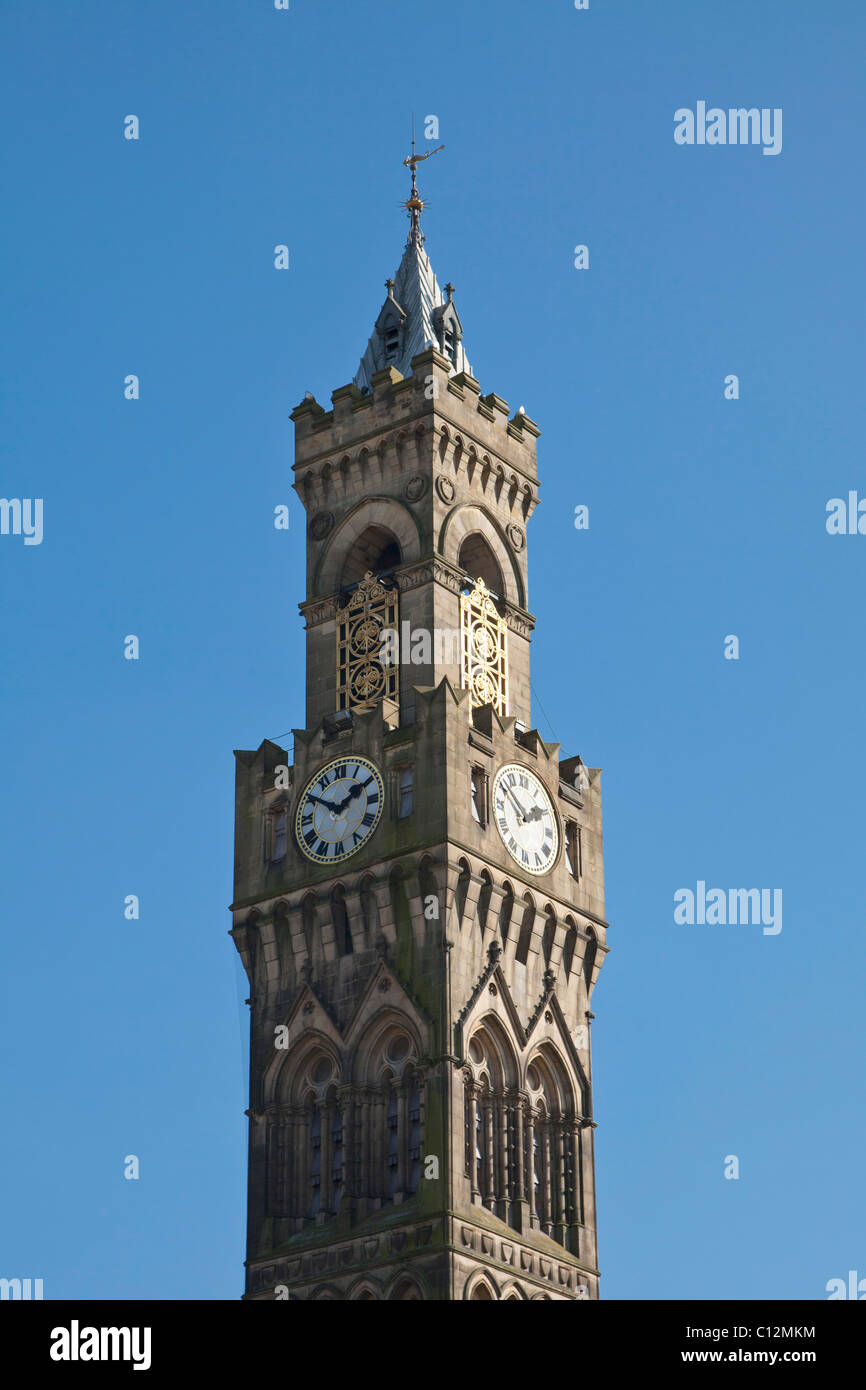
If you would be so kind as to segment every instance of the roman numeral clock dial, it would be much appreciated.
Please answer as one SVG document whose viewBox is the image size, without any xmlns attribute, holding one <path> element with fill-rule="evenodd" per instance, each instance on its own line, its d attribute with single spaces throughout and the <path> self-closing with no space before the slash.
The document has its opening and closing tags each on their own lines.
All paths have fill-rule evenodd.
<svg viewBox="0 0 866 1390">
<path fill-rule="evenodd" d="M 310 780 L 301 795 L 296 814 L 295 829 L 298 846 L 303 854 L 314 863 L 336 864 L 356 853 L 375 831 L 382 813 L 384 792 L 381 775 L 373 763 L 359 756 L 332 760 Z"/>
<path fill-rule="evenodd" d="M 495 824 L 508 853 L 523 870 L 531 874 L 544 874 L 553 867 L 559 851 L 559 829 L 556 814 L 546 789 L 537 775 L 521 765 L 507 764 L 499 769 L 493 784 L 493 808 Z"/>
</svg>

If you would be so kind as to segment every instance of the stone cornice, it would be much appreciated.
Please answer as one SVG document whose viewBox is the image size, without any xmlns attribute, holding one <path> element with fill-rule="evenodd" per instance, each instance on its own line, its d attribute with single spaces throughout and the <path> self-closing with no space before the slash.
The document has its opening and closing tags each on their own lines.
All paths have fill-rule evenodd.
<svg viewBox="0 0 866 1390">
<path fill-rule="evenodd" d="M 396 571 L 395 578 L 400 593 L 408 592 L 429 582 L 440 583 L 458 597 L 465 587 L 466 577 L 463 571 L 438 556 L 432 556 Z M 302 601 L 298 606 L 309 628 L 334 619 L 341 604 L 341 595 L 335 593 Z M 520 636 L 528 639 L 535 627 L 535 616 L 505 600 L 500 600 L 499 605 L 508 628 Z"/>
</svg>

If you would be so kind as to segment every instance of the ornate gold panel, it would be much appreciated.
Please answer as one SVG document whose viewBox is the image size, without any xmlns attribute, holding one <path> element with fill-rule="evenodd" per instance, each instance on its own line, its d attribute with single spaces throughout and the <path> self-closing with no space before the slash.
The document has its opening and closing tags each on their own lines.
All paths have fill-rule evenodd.
<svg viewBox="0 0 866 1390">
<path fill-rule="evenodd" d="M 379 658 L 383 630 L 388 629 L 398 630 L 398 589 L 383 583 L 368 570 L 352 594 L 347 605 L 336 613 L 337 635 L 337 709 L 367 709 L 384 698 L 398 700 L 398 665 L 385 665 Z"/>
<path fill-rule="evenodd" d="M 471 592 L 461 596 L 461 686 L 469 689 L 472 707 L 491 704 L 501 716 L 508 715 L 507 625 L 500 616 L 483 580 L 478 577 Z"/>
</svg>

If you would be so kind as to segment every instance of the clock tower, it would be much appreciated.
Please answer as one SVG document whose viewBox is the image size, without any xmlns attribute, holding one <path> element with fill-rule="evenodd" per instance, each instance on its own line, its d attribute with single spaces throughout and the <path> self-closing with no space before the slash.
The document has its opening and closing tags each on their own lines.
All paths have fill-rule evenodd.
<svg viewBox="0 0 866 1390">
<path fill-rule="evenodd" d="M 590 1025 L 592 990 L 606 950 L 599 772 L 542 738 L 532 724 L 527 526 L 538 501 L 535 422 L 493 392 L 483 394 L 470 366 L 452 284 L 440 289 L 424 247 L 413 153 L 408 240 L 353 381 L 333 391 L 328 411 L 309 394 L 295 410 L 295 486 L 306 511 L 306 708 L 291 751 L 269 741 L 236 755 L 235 862 L 232 934 L 249 978 L 251 1021 L 247 1298 L 428 1301 L 573 1300 L 598 1297 Z"/>
</svg>

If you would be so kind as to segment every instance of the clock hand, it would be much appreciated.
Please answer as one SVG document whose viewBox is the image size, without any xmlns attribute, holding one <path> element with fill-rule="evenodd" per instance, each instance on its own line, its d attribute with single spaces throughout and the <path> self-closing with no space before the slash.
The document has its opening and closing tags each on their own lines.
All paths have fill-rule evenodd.
<svg viewBox="0 0 866 1390">
<path fill-rule="evenodd" d="M 362 783 L 356 783 L 350 790 L 347 796 L 339 803 L 335 809 L 340 814 L 349 804 L 354 799 L 361 795 L 363 788 Z"/>
<path fill-rule="evenodd" d="M 515 796 L 512 792 L 511 789 L 506 787 L 506 791 L 517 809 L 519 815 L 521 819 L 521 821 L 525 823 L 527 818 L 522 807 Z"/>
<path fill-rule="evenodd" d="M 307 800 L 315 802 L 325 807 L 333 813 L 337 811 L 338 807 L 333 803 L 316 796 L 310 793 L 307 797 Z"/>
</svg>

